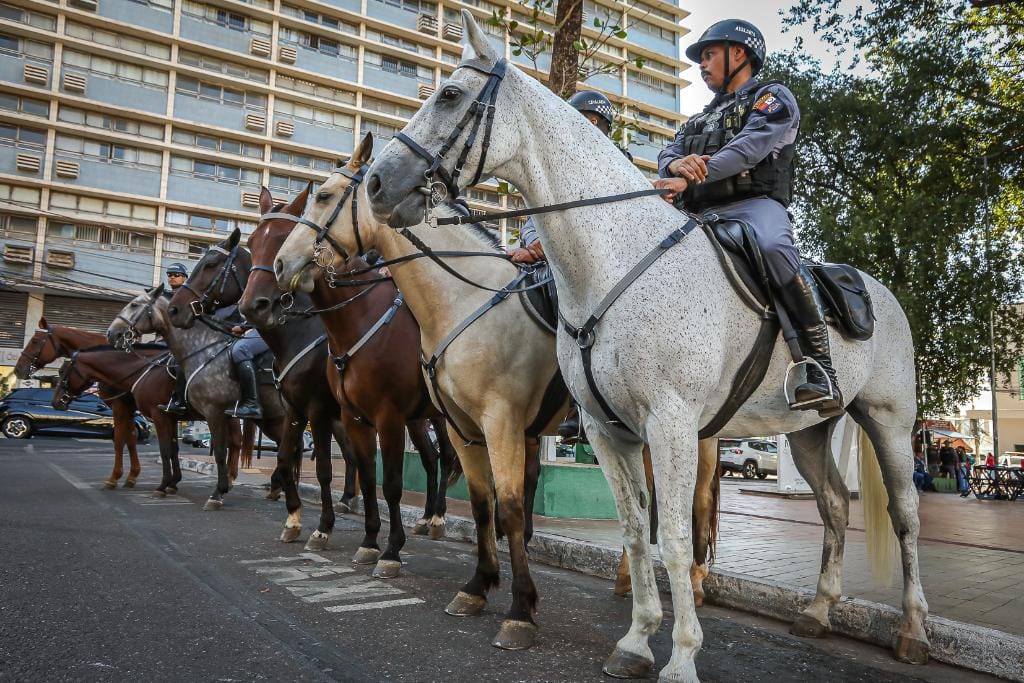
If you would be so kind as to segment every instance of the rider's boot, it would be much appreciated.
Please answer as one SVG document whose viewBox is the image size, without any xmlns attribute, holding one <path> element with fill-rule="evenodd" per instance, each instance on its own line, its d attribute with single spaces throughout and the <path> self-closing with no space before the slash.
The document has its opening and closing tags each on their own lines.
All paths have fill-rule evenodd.
<svg viewBox="0 0 1024 683">
<path fill-rule="evenodd" d="M 557 434 L 562 438 L 562 442 L 571 445 L 577 443 L 588 443 L 585 433 L 581 427 L 579 411 L 579 406 L 574 404 L 571 411 L 557 428 Z"/>
<path fill-rule="evenodd" d="M 185 397 L 186 383 L 187 378 L 184 368 L 178 366 L 174 389 L 171 398 L 167 404 L 158 405 L 158 408 L 163 411 L 178 416 L 186 416 L 188 408 Z"/>
<path fill-rule="evenodd" d="M 818 410 L 820 417 L 834 417 L 844 413 L 844 404 L 831 358 L 828 331 L 824 318 L 823 306 L 814 280 L 805 267 L 801 266 L 791 282 L 782 287 L 780 291 L 782 302 L 790 316 L 796 329 L 802 353 L 818 364 L 806 364 L 806 381 L 795 389 L 794 398 L 803 410 Z"/>
<path fill-rule="evenodd" d="M 241 394 L 240 400 L 235 410 L 229 410 L 224 413 L 237 418 L 252 419 L 258 419 L 262 417 L 262 410 L 259 398 L 259 386 L 255 366 L 252 360 L 239 361 L 236 366 Z"/>
</svg>

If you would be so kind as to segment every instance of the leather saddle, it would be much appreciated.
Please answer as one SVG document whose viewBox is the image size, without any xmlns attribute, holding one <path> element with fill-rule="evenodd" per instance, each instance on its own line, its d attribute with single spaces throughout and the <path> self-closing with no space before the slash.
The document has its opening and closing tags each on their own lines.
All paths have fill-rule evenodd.
<svg viewBox="0 0 1024 683">
<path fill-rule="evenodd" d="M 826 321 L 838 330 L 843 337 L 850 340 L 865 341 L 873 335 L 874 317 L 871 299 L 860 271 L 846 264 L 820 263 L 804 258 L 803 263 L 817 283 L 825 310 Z M 767 312 L 775 309 L 769 293 L 769 280 L 763 254 L 757 244 L 752 228 L 745 222 L 707 216 L 708 222 L 706 228 L 713 240 L 728 256 L 734 274 L 761 308 Z"/>
</svg>

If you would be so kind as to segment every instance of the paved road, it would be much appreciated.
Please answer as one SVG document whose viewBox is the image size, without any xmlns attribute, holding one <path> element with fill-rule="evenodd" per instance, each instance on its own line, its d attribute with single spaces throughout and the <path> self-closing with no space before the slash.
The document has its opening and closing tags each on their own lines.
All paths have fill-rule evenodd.
<svg viewBox="0 0 1024 683">
<path fill-rule="evenodd" d="M 149 494 L 159 471 L 149 456 L 137 489 L 99 490 L 110 468 L 109 442 L 35 438 L 30 441 L 0 441 L 0 680 L 380 681 L 601 681 L 600 664 L 629 625 L 629 602 L 612 597 L 610 582 L 536 564 L 534 576 L 540 593 L 540 644 L 529 652 L 502 652 L 488 645 L 509 602 L 507 564 L 502 586 L 480 618 L 456 619 L 443 615 L 443 607 L 471 572 L 473 547 L 462 543 L 409 538 L 402 577 L 386 583 L 370 579 L 368 569 L 349 564 L 359 539 L 360 517 L 340 517 L 330 551 L 304 555 L 303 545 L 276 542 L 284 517 L 283 503 L 266 502 L 258 491 L 235 487 L 221 512 L 201 512 L 213 480 L 186 471 L 180 495 L 159 501 Z M 809 642 L 789 636 L 781 623 L 710 607 L 700 611 L 705 639 L 697 667 L 704 681 L 965 681 L 976 677 L 946 666 L 911 667 L 894 662 L 885 651 L 838 638 Z M 669 659 L 669 621 L 651 642 L 660 667 Z M 315 509 L 306 508 L 305 529 L 315 529 Z"/>
</svg>

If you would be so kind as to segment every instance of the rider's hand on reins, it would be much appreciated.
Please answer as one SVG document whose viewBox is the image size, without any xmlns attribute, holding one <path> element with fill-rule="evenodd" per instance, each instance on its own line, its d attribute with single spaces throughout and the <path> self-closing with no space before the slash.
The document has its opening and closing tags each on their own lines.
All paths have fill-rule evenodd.
<svg viewBox="0 0 1024 683">
<path fill-rule="evenodd" d="M 662 178 L 652 182 L 655 189 L 666 189 L 672 192 L 661 195 L 662 199 L 669 203 L 673 203 L 677 195 L 685 191 L 688 186 L 688 181 L 683 178 Z"/>
<path fill-rule="evenodd" d="M 677 159 L 670 163 L 668 169 L 674 176 L 681 177 L 696 183 L 702 183 L 706 178 L 708 173 L 706 165 L 706 161 L 710 159 L 710 155 L 703 155 L 691 154 L 684 157 Z"/>
<path fill-rule="evenodd" d="M 242 327 L 237 325 L 236 325 L 231 328 L 231 333 L 237 336 L 239 336 L 243 335 L 244 331 Z"/>
</svg>

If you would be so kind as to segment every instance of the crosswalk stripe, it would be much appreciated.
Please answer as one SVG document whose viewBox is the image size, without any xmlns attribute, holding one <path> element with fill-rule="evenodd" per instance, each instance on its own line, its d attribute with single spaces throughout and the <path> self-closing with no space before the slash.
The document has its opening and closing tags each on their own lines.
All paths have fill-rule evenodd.
<svg viewBox="0 0 1024 683">
<path fill-rule="evenodd" d="M 407 598 L 369 603 L 361 603 L 324 607 L 325 611 L 338 613 L 339 612 L 349 612 L 376 609 L 381 609 L 408 605 L 421 604 L 425 601 L 419 598 Z"/>
</svg>

